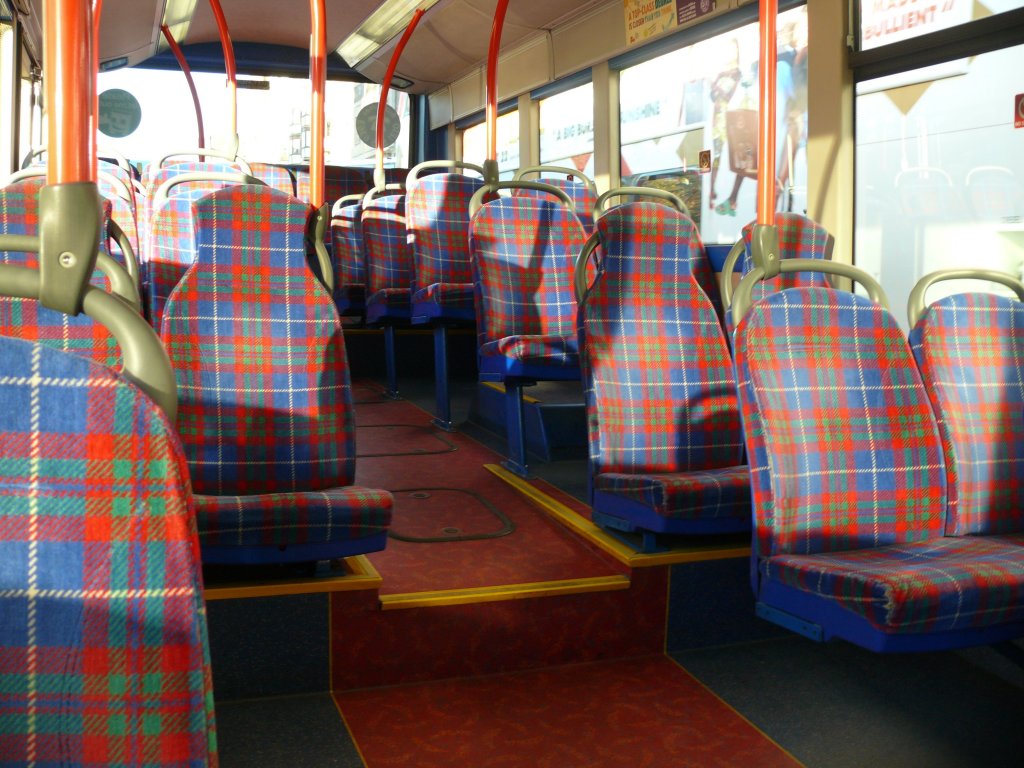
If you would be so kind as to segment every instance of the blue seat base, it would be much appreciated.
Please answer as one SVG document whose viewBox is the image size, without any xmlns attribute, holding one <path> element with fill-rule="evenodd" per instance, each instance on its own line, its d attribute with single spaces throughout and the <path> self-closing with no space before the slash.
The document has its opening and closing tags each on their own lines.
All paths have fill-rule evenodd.
<svg viewBox="0 0 1024 768">
<path fill-rule="evenodd" d="M 758 616 L 818 642 L 839 638 L 874 652 L 894 653 L 938 651 L 992 644 L 1024 636 L 1024 621 L 974 628 L 939 632 L 901 633 L 888 633 L 880 630 L 865 619 L 844 608 L 834 601 L 773 581 L 763 580 L 760 586 L 756 611 Z"/>
<path fill-rule="evenodd" d="M 383 550 L 387 541 L 387 531 L 383 531 L 362 538 L 331 542 L 322 542 L 281 546 L 274 545 L 260 546 L 247 546 L 201 545 L 201 556 L 204 564 L 247 565 L 312 562 L 365 554 Z"/>
</svg>

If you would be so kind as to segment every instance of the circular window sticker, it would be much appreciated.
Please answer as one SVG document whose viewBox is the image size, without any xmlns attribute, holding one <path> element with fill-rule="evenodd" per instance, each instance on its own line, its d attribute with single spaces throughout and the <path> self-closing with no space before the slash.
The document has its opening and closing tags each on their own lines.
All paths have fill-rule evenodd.
<svg viewBox="0 0 1024 768">
<path fill-rule="evenodd" d="M 356 120 L 357 134 L 363 143 L 372 147 L 376 147 L 376 131 L 378 103 L 365 105 L 357 115 Z M 396 110 L 389 105 L 385 105 L 384 120 L 384 146 L 389 147 L 397 140 L 401 130 L 401 119 Z"/>
<path fill-rule="evenodd" d="M 121 89 L 109 89 L 99 94 L 99 116 L 98 127 L 100 132 L 107 136 L 114 138 L 120 138 L 128 136 L 137 129 L 141 121 L 141 107 L 137 99 L 130 93 Z"/>
</svg>

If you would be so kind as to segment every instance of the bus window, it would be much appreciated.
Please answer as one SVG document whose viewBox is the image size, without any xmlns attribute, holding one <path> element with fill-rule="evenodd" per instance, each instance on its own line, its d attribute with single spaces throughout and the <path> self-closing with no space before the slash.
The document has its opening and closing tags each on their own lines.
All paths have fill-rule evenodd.
<svg viewBox="0 0 1024 768">
<path fill-rule="evenodd" d="M 880 280 L 894 307 L 905 306 L 910 290 L 920 277 L 939 268 L 961 267 L 993 269 L 1024 278 L 1024 132 L 1014 125 L 1024 126 L 1024 107 L 1019 74 L 1024 66 L 1024 45 L 859 83 L 856 100 L 856 264 Z M 978 282 L 967 284 L 943 281 L 928 294 L 931 299 L 966 289 L 978 291 Z M 1007 290 L 992 284 L 994 293 Z"/>
<path fill-rule="evenodd" d="M 540 164 L 574 168 L 592 179 L 594 175 L 593 83 L 586 83 L 539 101 L 540 155 Z"/>
<path fill-rule="evenodd" d="M 244 159 L 270 163 L 306 163 L 309 159 L 309 128 L 310 86 L 306 79 L 282 77 L 246 77 L 239 80 L 238 99 L 239 153 Z M 141 105 L 142 119 L 137 130 L 122 138 L 103 137 L 102 143 L 132 158 L 147 159 L 164 150 L 178 150 L 196 145 L 194 107 L 181 72 L 138 69 L 120 69 L 98 75 L 99 93 L 112 89 L 123 89 L 136 97 Z M 361 108 L 377 101 L 380 85 L 328 80 L 325 95 L 326 116 L 325 161 L 334 165 L 373 165 L 375 147 L 364 144 L 355 131 L 355 117 Z M 193 73 L 203 112 L 206 146 L 216 148 L 225 144 L 228 118 L 223 74 Z M 402 118 L 399 138 L 385 150 L 385 165 L 406 167 L 409 157 L 409 96 L 393 89 L 387 100 Z"/>
<path fill-rule="evenodd" d="M 742 226 L 755 217 L 758 86 L 758 35 L 756 22 L 621 70 L 619 85 L 622 184 L 647 185 L 668 189 L 684 198 L 707 243 L 732 243 L 739 237 Z M 805 5 L 778 15 L 777 193 L 779 209 L 805 213 L 806 207 L 807 29 Z M 709 172 L 700 171 L 700 152 L 710 150 L 712 160 Z"/>
<path fill-rule="evenodd" d="M 511 180 L 515 172 L 519 167 L 519 117 L 518 110 L 513 110 L 498 117 L 496 122 L 497 134 L 497 157 L 500 173 L 499 178 L 504 181 Z M 480 165 L 486 157 L 486 123 L 480 123 L 464 130 L 462 136 L 462 160 Z"/>
<path fill-rule="evenodd" d="M 17 128 L 14 124 L 14 87 L 16 75 L 15 38 L 12 22 L 0 20 L 0 84 L 0 115 L 2 115 L 2 128 L 0 128 L 0 175 L 6 175 L 17 168 L 17 160 L 15 156 L 15 132 Z"/>
</svg>

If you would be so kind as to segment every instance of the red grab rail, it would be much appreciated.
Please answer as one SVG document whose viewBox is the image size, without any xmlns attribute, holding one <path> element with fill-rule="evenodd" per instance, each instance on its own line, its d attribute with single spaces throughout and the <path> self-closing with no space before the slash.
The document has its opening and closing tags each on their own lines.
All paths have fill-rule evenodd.
<svg viewBox="0 0 1024 768">
<path fill-rule="evenodd" d="M 376 129 L 375 186 L 384 186 L 384 128 L 387 98 L 396 67 L 404 49 L 425 11 L 421 8 L 417 8 L 393 53 L 383 81 L 378 105 Z"/>
<path fill-rule="evenodd" d="M 485 116 L 486 124 L 486 160 L 497 161 L 497 61 L 505 15 L 507 10 L 508 0 L 499 0 L 495 11 L 488 53 L 487 63 Z"/>
<path fill-rule="evenodd" d="M 96 103 L 93 40 L 92 8 L 89 0 L 44 0 L 44 32 L 47 43 L 44 47 L 44 62 L 48 139 L 50 150 L 47 165 L 47 184 L 78 182 L 96 182 L 95 119 L 93 113 Z"/>
<path fill-rule="evenodd" d="M 778 10 L 778 0 L 760 0 L 759 10 L 760 22 L 760 49 L 759 82 L 760 103 L 758 132 L 757 223 L 770 226 L 775 224 L 776 162 L 776 87 L 777 43 L 776 22 Z"/>
<path fill-rule="evenodd" d="M 325 114 L 326 56 L 326 13 L 324 0 L 310 0 L 311 24 L 310 77 L 312 94 L 311 115 L 310 161 L 309 165 L 310 183 L 310 202 L 317 209 L 325 203 L 325 159 L 324 148 Z"/>
</svg>

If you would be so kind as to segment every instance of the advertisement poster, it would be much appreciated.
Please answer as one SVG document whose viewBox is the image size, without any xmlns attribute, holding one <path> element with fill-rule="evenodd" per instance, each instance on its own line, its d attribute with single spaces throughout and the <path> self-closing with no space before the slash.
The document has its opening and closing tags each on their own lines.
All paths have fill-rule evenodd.
<svg viewBox="0 0 1024 768">
<path fill-rule="evenodd" d="M 681 25 L 694 20 L 716 9 L 717 0 L 676 0 L 677 8 L 677 23 Z"/>
<path fill-rule="evenodd" d="M 966 23 L 971 20 L 974 0 L 861 0 L 860 8 L 861 32 L 861 49 L 866 50 Z"/>
<path fill-rule="evenodd" d="M 626 27 L 627 44 L 632 45 L 644 42 L 655 36 L 672 28 L 676 25 L 676 0 L 624 0 L 624 15 Z"/>
</svg>

